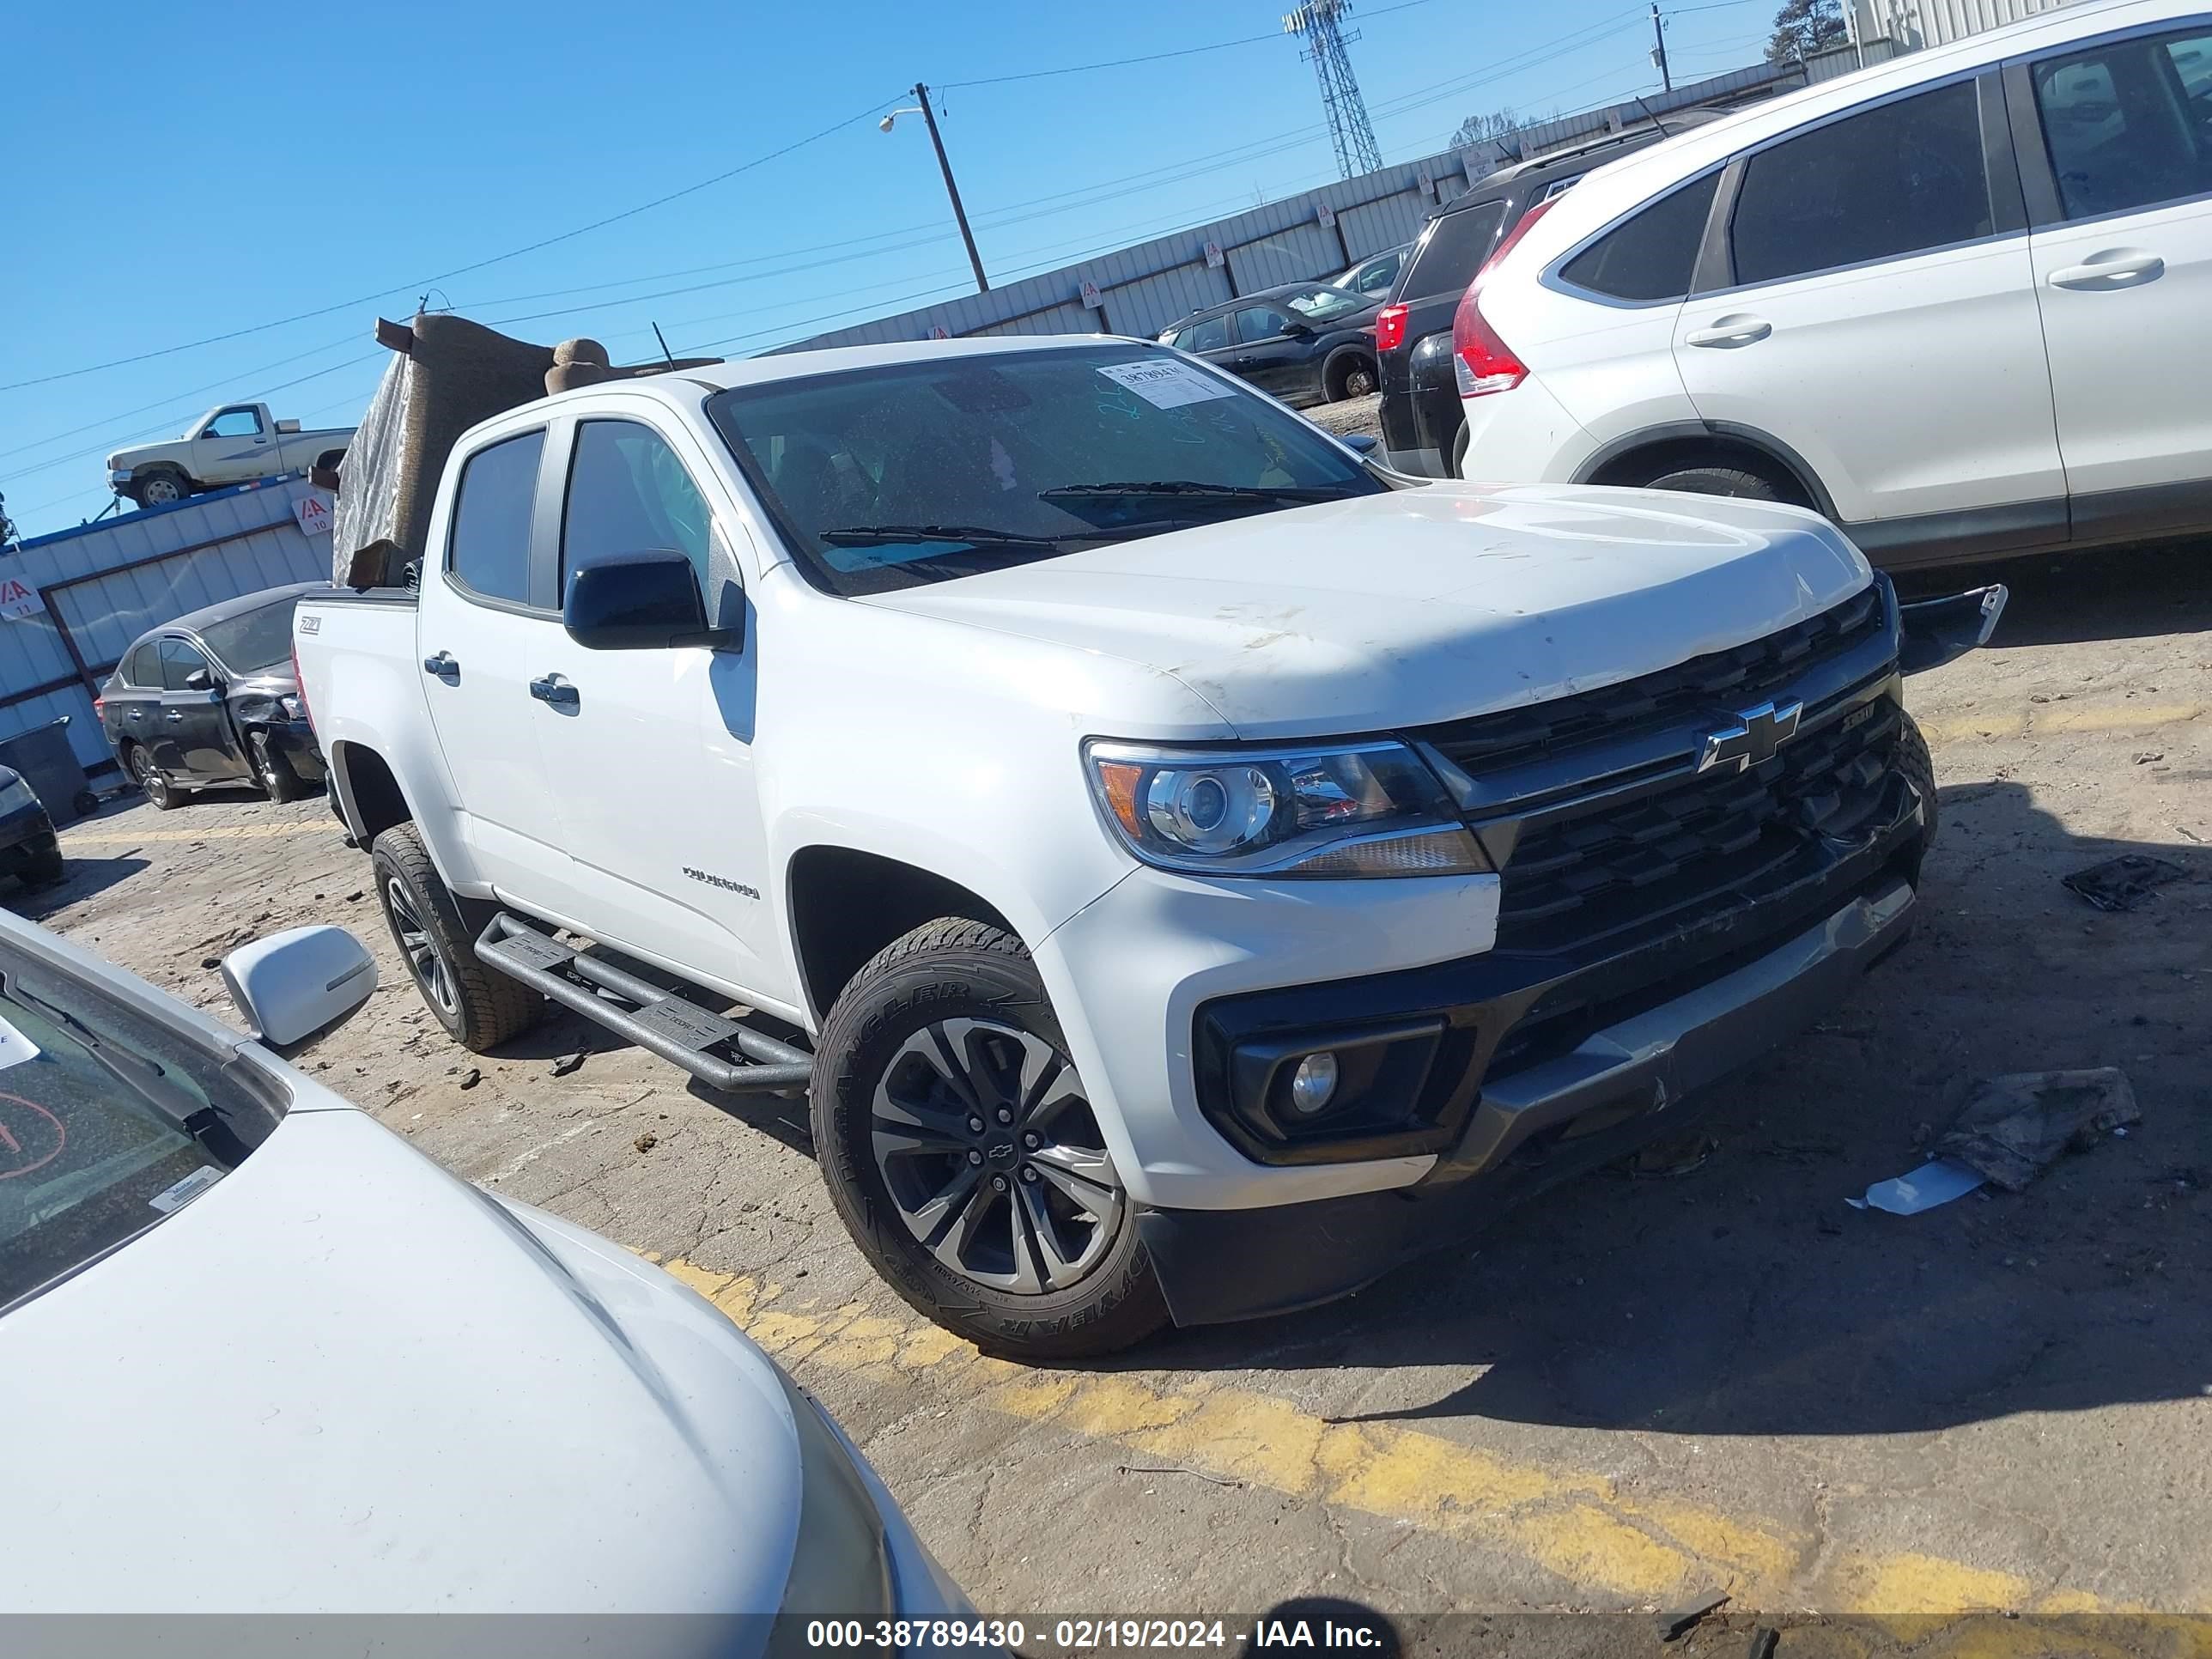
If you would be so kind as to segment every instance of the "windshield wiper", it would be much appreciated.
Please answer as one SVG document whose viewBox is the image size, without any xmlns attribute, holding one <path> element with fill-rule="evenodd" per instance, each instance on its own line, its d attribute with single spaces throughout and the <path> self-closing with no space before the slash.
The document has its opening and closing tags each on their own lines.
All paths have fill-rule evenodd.
<svg viewBox="0 0 2212 1659">
<path fill-rule="evenodd" d="M 88 1057 L 156 1114 L 230 1167 L 235 1167 L 252 1149 L 229 1122 L 229 1115 L 219 1105 L 204 1103 L 168 1079 L 166 1069 L 159 1062 L 106 1041 L 72 1011 L 46 1000 L 21 984 L 0 976 L 0 998 L 69 1029 Z"/>
<path fill-rule="evenodd" d="M 1084 532 L 1072 535 L 1025 534 L 981 526 L 925 524 L 908 525 L 853 526 L 819 532 L 817 539 L 835 546 L 863 547 L 918 542 L 961 544 L 979 547 L 1052 550 L 1064 540 L 1087 538 L 1096 532 Z"/>
<path fill-rule="evenodd" d="M 1316 502 L 1346 498 L 1347 492 L 1340 488 L 1319 487 L 1216 484 L 1188 480 L 1156 480 L 1072 485 L 1038 492 L 1040 501 L 1053 501 L 1121 497 L 1156 497 L 1218 500 L 1227 501 L 1271 501 Z"/>
</svg>

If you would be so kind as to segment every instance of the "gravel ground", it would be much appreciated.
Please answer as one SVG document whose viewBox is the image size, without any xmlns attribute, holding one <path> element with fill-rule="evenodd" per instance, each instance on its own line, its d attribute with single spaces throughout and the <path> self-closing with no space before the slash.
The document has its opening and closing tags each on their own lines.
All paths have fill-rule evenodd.
<svg viewBox="0 0 2212 1659">
<path fill-rule="evenodd" d="M 2024 1610 L 2212 1609 L 2212 1101 L 2203 1064 L 2212 1036 L 2212 590 L 2197 547 L 2008 567 L 2016 597 L 1995 647 L 1913 682 L 1910 700 L 1933 739 L 1944 821 L 1917 933 L 1843 1007 L 1718 1091 L 1711 1157 L 1672 1177 L 1590 1176 L 1486 1236 L 1338 1306 L 1249 1327 L 1177 1334 L 1109 1365 L 1025 1372 L 983 1358 L 919 1322 L 861 1267 L 811 1168 L 803 1102 L 732 1102 L 563 1017 L 484 1060 L 453 1049 L 418 1003 L 376 914 L 365 859 L 341 846 L 321 806 L 207 795 L 168 815 L 130 805 L 68 831 L 70 882 L 7 901 L 203 1006 L 220 1000 L 204 959 L 246 939 L 309 921 L 351 925 L 375 949 L 385 983 L 362 1015 L 301 1055 L 301 1063 L 470 1179 L 595 1227 L 690 1278 L 827 1400 L 978 1601 L 1002 1613 L 1253 1611 L 1293 1594 L 1346 1595 L 1395 1613 L 1650 1607 L 1720 1586 L 1744 1609 L 1899 1613 L 1986 1605 Z M 1844 1196 L 1914 1166 L 1975 1079 L 1996 1073 L 2109 1065 L 2125 1068 L 2143 1110 L 2136 1131 L 2066 1160 L 2019 1196 L 1980 1194 L 1911 1219 L 1848 1209 Z M 2066 872 L 2131 851 L 2171 860 L 2183 877 L 2130 914 L 2100 914 L 2059 885 Z M 582 1069 L 555 1078 L 553 1059 L 582 1048 Z"/>
</svg>

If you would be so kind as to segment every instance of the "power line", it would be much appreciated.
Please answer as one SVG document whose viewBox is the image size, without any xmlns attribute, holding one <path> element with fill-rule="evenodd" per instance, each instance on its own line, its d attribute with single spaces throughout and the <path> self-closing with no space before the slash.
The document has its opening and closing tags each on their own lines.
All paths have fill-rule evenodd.
<svg viewBox="0 0 2212 1659">
<path fill-rule="evenodd" d="M 176 354 L 364 305 L 393 294 L 420 289 L 536 252 L 649 211 L 765 165 L 872 116 L 893 100 L 885 99 L 802 138 L 708 178 L 574 228 L 441 273 L 282 319 L 155 350 L 140 353 L 83 368 L 0 384 L 0 392 L 18 390 Z"/>
</svg>

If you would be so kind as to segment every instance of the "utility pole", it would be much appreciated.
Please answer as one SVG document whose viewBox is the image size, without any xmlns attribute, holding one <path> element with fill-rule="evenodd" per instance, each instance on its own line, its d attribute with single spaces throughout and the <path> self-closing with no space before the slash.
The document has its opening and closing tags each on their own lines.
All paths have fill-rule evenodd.
<svg viewBox="0 0 2212 1659">
<path fill-rule="evenodd" d="M 988 292 L 989 285 L 963 208 L 925 84 L 917 83 L 913 92 L 926 121 L 954 214 L 980 292 Z"/>
<path fill-rule="evenodd" d="M 1652 60 L 1662 74 L 1663 90 L 1672 93 L 1671 77 L 1663 34 L 1663 24 L 1657 0 L 1653 0 L 1650 9 L 1650 15 L 1654 28 L 1655 46 L 1651 54 Z"/>
</svg>

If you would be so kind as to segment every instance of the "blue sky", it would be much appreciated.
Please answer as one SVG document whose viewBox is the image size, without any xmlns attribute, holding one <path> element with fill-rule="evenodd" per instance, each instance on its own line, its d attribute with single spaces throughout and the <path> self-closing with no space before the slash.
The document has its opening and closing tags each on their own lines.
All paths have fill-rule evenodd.
<svg viewBox="0 0 2212 1659">
<path fill-rule="evenodd" d="M 857 0 L 805 5 L 506 3 L 270 9 L 116 1 L 19 8 L 9 23 L 9 131 L 0 186 L 9 265 L 0 325 L 0 382 L 44 381 L 0 392 L 0 490 L 25 535 L 72 525 L 106 505 L 104 453 L 125 442 L 170 434 L 215 402 L 260 397 L 313 426 L 354 422 L 386 361 L 368 336 L 376 313 L 404 317 L 419 295 L 536 340 L 591 333 L 625 362 L 652 356 L 654 319 L 676 350 L 742 356 L 793 337 L 966 291 L 971 285 L 921 123 L 880 134 L 873 120 L 918 78 L 939 94 L 946 143 L 993 280 L 1026 275 L 1322 182 L 1335 175 L 1312 70 L 1277 30 L 1285 0 L 1120 0 L 1115 5 L 918 5 Z M 1467 113 L 1583 108 L 1656 88 L 1647 17 L 1632 0 L 1566 0 L 1509 9 L 1466 0 L 1366 0 L 1350 52 L 1388 161 L 1433 153 Z M 1757 61 L 1777 0 L 1709 1 L 1675 11 L 1668 33 L 1678 81 Z M 1021 80 L 1000 78 L 1232 40 L 1244 43 L 1152 63 Z M 744 171 L 578 235 L 563 234 L 744 167 Z"/>
</svg>

